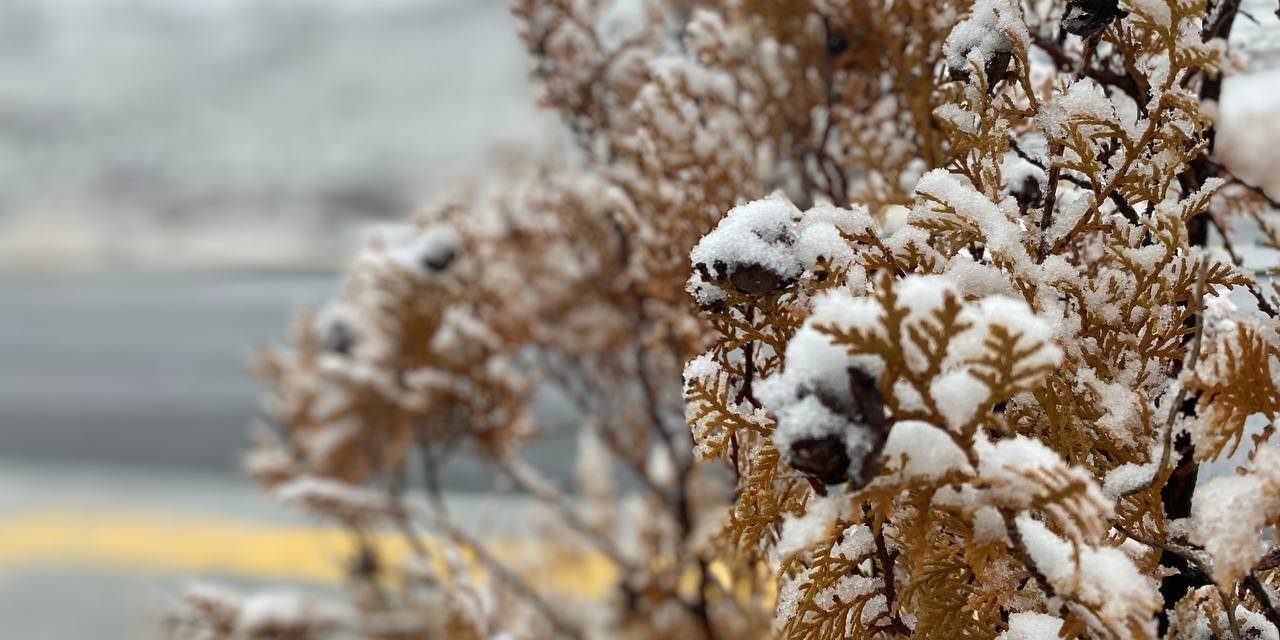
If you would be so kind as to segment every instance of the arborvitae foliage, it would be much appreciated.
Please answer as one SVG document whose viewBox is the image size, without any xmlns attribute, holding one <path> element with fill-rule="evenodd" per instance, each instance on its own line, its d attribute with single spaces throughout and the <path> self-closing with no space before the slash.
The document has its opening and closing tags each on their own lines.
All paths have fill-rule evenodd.
<svg viewBox="0 0 1280 640">
<path fill-rule="evenodd" d="M 1249 417 L 1280 418 L 1278 291 L 1238 264 L 1232 238 L 1253 229 L 1266 247 L 1280 250 L 1271 201 L 1212 161 L 1213 117 L 1237 3 L 1189 0 L 924 2 L 819 0 L 632 3 L 624 21 L 611 3 L 588 0 L 519 0 L 514 7 L 547 106 L 561 114 L 575 152 L 481 191 L 463 193 L 374 238 L 350 270 L 342 296 L 322 313 L 302 315 L 291 348 L 264 350 L 257 365 L 270 393 L 270 422 L 247 466 L 277 496 L 345 524 L 356 539 L 347 612 L 296 606 L 273 617 L 253 602 L 197 590 L 173 628 L 188 637 L 316 637 L 333 630 L 374 638 L 523 636 L 893 638 L 1277 638 L 1274 586 L 1280 553 L 1262 532 L 1280 518 L 1280 478 L 1272 425 L 1245 437 Z M 464 447 L 548 512 L 539 550 L 513 567 L 453 520 L 438 485 L 441 460 Z M 559 487 L 521 456 L 545 431 L 533 401 L 549 387 L 573 401 L 579 424 L 580 487 Z M 588 606 L 531 579 L 548 562 L 569 570 L 589 553 L 611 565 L 611 592 Z M 1198 466 L 1243 449 L 1251 461 L 1236 474 L 1197 483 Z M 387 566 L 377 542 L 391 535 L 413 551 L 406 567 Z M 1211 225 L 1228 251 L 1208 248 Z"/>
</svg>

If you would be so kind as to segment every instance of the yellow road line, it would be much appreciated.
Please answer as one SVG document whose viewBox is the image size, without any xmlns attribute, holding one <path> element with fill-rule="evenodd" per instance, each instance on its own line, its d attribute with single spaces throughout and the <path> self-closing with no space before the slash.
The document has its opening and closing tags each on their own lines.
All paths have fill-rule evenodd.
<svg viewBox="0 0 1280 640">
<path fill-rule="evenodd" d="M 225 518 L 168 516 L 155 513 L 52 509 L 42 509 L 0 519 L 0 572 L 19 568 L 78 567 L 197 576 L 206 574 L 338 584 L 343 578 L 343 566 L 351 554 L 353 542 L 346 530 L 330 527 L 271 524 Z M 527 578 L 539 587 L 586 597 L 599 596 L 617 576 L 614 567 L 602 556 L 579 549 L 536 547 L 509 539 L 498 539 L 489 543 L 495 557 L 518 565 L 532 557 L 544 558 L 539 567 L 524 571 Z M 404 541 L 390 533 L 376 538 L 379 550 L 391 563 L 406 557 L 409 552 Z M 562 554 L 546 562 L 547 554 Z"/>
</svg>

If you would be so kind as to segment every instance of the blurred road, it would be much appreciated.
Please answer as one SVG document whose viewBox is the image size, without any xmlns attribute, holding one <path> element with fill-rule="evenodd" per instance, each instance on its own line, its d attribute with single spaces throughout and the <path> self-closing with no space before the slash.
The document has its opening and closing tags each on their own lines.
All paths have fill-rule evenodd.
<svg viewBox="0 0 1280 640">
<path fill-rule="evenodd" d="M 308 298 L 319 304 L 337 289 L 336 275 L 204 275 L 176 276 L 72 276 L 0 278 L 0 456 L 92 460 L 135 465 L 229 469 L 246 442 L 245 426 L 256 410 L 257 389 L 243 367 L 253 344 L 282 338 L 295 302 Z"/>
<path fill-rule="evenodd" d="M 244 370 L 253 345 L 284 339 L 293 309 L 303 301 L 319 306 L 338 291 L 338 275 L 326 274 L 222 274 L 19 277 L 0 277 L 0 457 L 125 465 L 138 470 L 202 470 L 238 474 L 237 459 L 248 443 L 245 427 L 259 412 L 260 389 Z M 446 487 L 455 490 L 482 490 L 492 485 L 489 472 L 457 455 L 446 470 Z M 567 480 L 573 444 L 560 437 L 533 452 L 534 460 Z M 546 416 L 552 429 L 560 412 L 551 405 Z"/>
<path fill-rule="evenodd" d="M 340 532 L 271 501 L 239 473 L 235 460 L 247 444 L 246 425 L 257 412 L 258 387 L 243 371 L 252 344 L 283 338 L 293 306 L 304 298 L 319 304 L 337 290 L 336 274 L 191 274 L 175 276 L 12 276 L 0 278 L 0 622 L 0 638 L 127 640 L 152 636 L 159 617 L 190 579 L 209 579 L 250 590 L 300 585 L 316 594 L 335 596 L 350 541 Z M 524 529 L 536 518 L 527 503 L 477 491 L 493 488 L 492 475 L 466 456 L 454 456 L 444 476 L 456 516 L 478 535 L 495 539 Z M 563 479 L 572 470 L 572 442 L 560 438 L 535 451 L 534 460 Z"/>
<path fill-rule="evenodd" d="M 253 343 L 283 337 L 294 303 L 305 298 L 318 302 L 331 295 L 338 283 L 335 275 L 203 275 L 176 276 L 124 275 L 11 276 L 0 279 L 0 455 L 190 467 L 229 468 L 244 443 L 244 426 L 256 410 L 256 389 L 243 367 Z"/>
<path fill-rule="evenodd" d="M 245 479 L 219 473 L 133 469 L 98 463 L 35 462 L 0 457 L 0 638 L 43 640 L 133 640 L 155 636 L 162 617 L 190 581 L 211 581 L 247 592 L 288 588 L 339 601 L 344 567 L 353 550 L 348 533 L 271 502 Z M 446 498 L 459 525 L 490 543 L 493 552 L 504 558 L 518 557 L 525 537 L 539 521 L 539 511 L 526 501 L 500 495 L 454 494 Z M 596 593 L 609 577 L 606 562 L 587 554 L 572 571 L 545 572 L 529 577 L 545 587 L 578 594 Z M 389 535 L 379 539 L 385 558 L 392 563 L 409 552 L 402 539 Z"/>
<path fill-rule="evenodd" d="M 0 638 L 123 640 L 150 636 L 159 615 L 187 581 L 204 577 L 253 590 L 297 583 L 316 593 L 334 595 L 350 541 L 341 533 L 271 501 L 238 472 L 236 460 L 248 443 L 245 426 L 258 411 L 259 390 L 243 369 L 252 344 L 283 338 L 294 305 L 303 300 L 319 304 L 338 290 L 335 274 L 205 274 L 0 276 L 0 621 Z M 536 517 L 529 504 L 493 492 L 493 474 L 461 454 L 447 464 L 443 480 L 458 519 L 478 535 L 494 539 L 525 530 Z M 564 482 L 572 476 L 573 440 L 556 436 L 532 452 L 533 462 Z"/>
<path fill-rule="evenodd" d="M 336 288 L 335 275 L 222 275 L 145 276 L 137 275 L 7 276 L 0 278 L 0 620 L 5 621 L 0 637 L 58 640 L 88 638 L 121 639 L 152 637 L 158 615 L 188 579 L 206 575 L 251 588 L 281 576 L 269 572 L 234 571 L 264 538 L 251 532 L 234 540 L 197 541 L 213 522 L 225 528 L 301 520 L 263 497 L 235 471 L 235 456 L 246 446 L 245 425 L 256 410 L 254 383 L 244 373 L 244 361 L 253 342 L 282 337 L 293 303 L 304 297 L 320 302 Z M 299 552 L 317 554 L 316 548 L 301 545 Z M 188 563 L 175 563 L 175 552 Z"/>
</svg>

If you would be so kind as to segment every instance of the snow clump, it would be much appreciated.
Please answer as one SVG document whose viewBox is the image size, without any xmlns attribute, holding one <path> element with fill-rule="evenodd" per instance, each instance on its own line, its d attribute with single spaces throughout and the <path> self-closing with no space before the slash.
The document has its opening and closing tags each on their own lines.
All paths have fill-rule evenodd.
<svg viewBox="0 0 1280 640">
<path fill-rule="evenodd" d="M 690 255 L 695 270 L 686 287 L 702 307 L 707 308 L 725 300 L 725 286 L 747 295 L 763 295 L 783 289 L 807 271 L 820 276 L 829 269 L 846 267 L 854 261 L 853 249 L 842 234 L 866 233 L 871 227 L 871 219 L 865 208 L 850 210 L 820 205 L 803 213 L 782 195 L 774 194 L 765 198 L 734 207 L 694 248 Z"/>
</svg>

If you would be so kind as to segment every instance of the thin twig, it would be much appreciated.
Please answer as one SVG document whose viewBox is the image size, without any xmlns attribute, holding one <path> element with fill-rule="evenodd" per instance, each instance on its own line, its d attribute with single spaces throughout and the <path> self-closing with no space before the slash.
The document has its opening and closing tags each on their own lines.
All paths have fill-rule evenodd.
<svg viewBox="0 0 1280 640">
<path fill-rule="evenodd" d="M 1183 547 L 1155 539 L 1142 536 L 1121 524 L 1117 523 L 1112 526 L 1128 538 L 1145 545 L 1170 553 L 1187 561 L 1208 580 L 1211 575 L 1211 570 L 1201 557 L 1196 554 L 1194 549 Z"/>
<path fill-rule="evenodd" d="M 504 583 L 521 598 L 547 619 L 559 636 L 570 638 L 575 640 L 586 637 L 581 631 L 558 612 L 524 580 L 508 568 L 490 552 L 487 548 L 449 520 L 443 519 L 436 523 L 454 542 L 469 550 L 482 565 L 497 579 Z"/>
<path fill-rule="evenodd" d="M 1053 161 L 1054 157 L 1062 152 L 1062 144 L 1054 140 L 1049 142 L 1048 153 L 1048 175 L 1043 194 L 1044 207 L 1039 226 L 1041 234 L 1038 250 L 1038 258 L 1042 261 L 1046 258 L 1048 250 L 1048 230 L 1052 223 L 1053 210 L 1056 203 L 1056 194 L 1061 167 Z"/>
<path fill-rule="evenodd" d="M 825 192 L 835 206 L 845 208 L 849 207 L 847 194 L 846 177 L 836 161 L 828 153 L 827 148 L 834 125 L 833 109 L 836 99 L 834 88 L 834 64 L 829 56 L 824 56 L 823 77 L 825 88 L 825 122 L 819 141 L 813 150 L 815 164 L 826 182 Z M 830 23 L 825 17 L 823 21 L 826 38 L 830 38 Z M 803 172 L 807 170 L 803 166 L 799 168 Z"/>
<path fill-rule="evenodd" d="M 1212 572 L 1208 564 L 1191 549 L 1184 548 L 1157 540 L 1145 538 L 1134 533 L 1120 524 L 1112 525 L 1127 537 L 1145 545 L 1167 552 L 1185 560 L 1205 576 L 1207 582 L 1213 583 L 1221 601 L 1234 640 L 1242 640 L 1232 601 L 1230 595 L 1212 579 Z"/>
<path fill-rule="evenodd" d="M 1235 250 L 1227 231 L 1217 218 L 1207 213 L 1210 223 L 1222 239 L 1222 245 L 1236 266 L 1243 267 L 1243 259 Z M 1273 318 L 1277 317 L 1277 311 L 1267 299 L 1265 293 L 1251 280 L 1245 285 L 1258 304 L 1259 310 Z"/>
<path fill-rule="evenodd" d="M 1253 192 L 1263 199 L 1268 205 L 1274 209 L 1280 209 L 1280 202 L 1275 199 L 1264 188 L 1252 184 L 1231 173 L 1220 164 L 1215 163 L 1221 175 L 1225 176 L 1228 181 L 1245 188 Z"/>
<path fill-rule="evenodd" d="M 564 522 L 572 529 L 624 571 L 630 572 L 635 568 L 610 539 L 602 535 L 587 523 L 569 503 L 568 499 L 532 466 L 517 458 L 496 456 L 496 465 L 522 490 L 532 497 L 555 510 Z"/>
<path fill-rule="evenodd" d="M 890 620 L 894 633 L 905 635 L 910 635 L 910 628 L 903 622 L 897 601 L 895 567 L 896 553 L 891 553 L 888 548 L 884 537 L 883 526 L 879 526 L 873 535 L 884 584 L 884 594 L 886 601 L 886 610 L 890 611 Z"/>
<path fill-rule="evenodd" d="M 642 340 L 637 340 L 635 355 L 646 414 L 654 431 L 658 434 L 676 472 L 672 510 L 677 524 L 682 549 L 689 544 L 694 525 L 694 509 L 689 496 L 689 484 L 693 475 L 693 459 L 677 443 L 677 432 L 668 426 L 661 413 L 660 396 L 650 377 L 650 364 L 649 352 Z M 694 551 L 699 573 L 699 585 L 692 603 L 680 597 L 680 602 L 696 620 L 707 640 L 714 640 L 717 636 L 711 617 L 705 590 L 710 581 L 709 564 Z M 644 336 L 649 319 L 643 298 L 637 294 L 635 298 L 635 315 L 634 324 L 636 336 Z M 681 352 L 673 340 L 670 345 L 671 353 L 676 354 Z"/>
<path fill-rule="evenodd" d="M 1136 224 L 1140 221 L 1137 212 L 1122 194 L 1113 191 L 1109 197 L 1121 213 L 1131 222 Z M 1047 170 L 1044 163 L 1030 154 L 1020 146 L 1016 138 L 1010 138 L 1011 147 L 1017 156 L 1043 171 Z M 1087 181 L 1069 172 L 1060 172 L 1059 178 L 1085 189 L 1091 189 L 1092 185 Z"/>
<path fill-rule="evenodd" d="M 1173 440 L 1174 426 L 1179 411 L 1186 398 L 1186 388 L 1181 384 L 1174 399 L 1170 405 L 1163 436 L 1161 456 L 1155 472 L 1149 482 L 1121 493 L 1121 498 L 1130 496 L 1149 489 L 1156 484 L 1157 480 L 1166 475 L 1166 469 L 1170 459 Z M 1199 359 L 1204 326 L 1203 314 L 1208 265 L 1208 255 L 1201 258 L 1194 296 L 1194 305 L 1193 313 L 1196 318 L 1196 328 L 1188 355 L 1181 371 L 1193 371 Z"/>
<path fill-rule="evenodd" d="M 579 370 L 573 378 L 550 362 L 550 353 L 543 353 L 538 356 L 548 362 L 543 368 L 555 383 L 563 390 L 585 421 L 589 417 L 609 413 L 608 408 L 593 406 L 592 399 L 608 397 L 610 395 L 597 385 L 592 385 L 588 374 Z M 639 484 L 670 509 L 674 509 L 675 499 L 669 492 L 658 486 L 650 476 L 644 459 L 636 455 L 635 449 L 620 441 L 615 430 L 602 423 L 596 429 L 603 442 L 613 456 L 622 462 Z M 588 389 L 579 389 L 574 380 L 580 381 Z"/>
<path fill-rule="evenodd" d="M 1266 571 L 1280 567 L 1280 547 L 1275 547 L 1265 553 L 1255 566 L 1255 571 Z"/>
<path fill-rule="evenodd" d="M 1250 571 L 1245 577 L 1245 587 L 1252 593 L 1262 609 L 1263 614 L 1271 624 L 1280 630 L 1280 614 L 1275 607 L 1270 593 L 1258 577 L 1255 571 Z"/>
<path fill-rule="evenodd" d="M 391 510 L 392 519 L 414 553 L 425 562 L 429 562 L 431 554 L 423 538 L 416 529 L 411 512 L 413 508 L 427 516 L 429 522 L 457 544 L 470 550 L 478 561 L 497 579 L 504 583 L 520 598 L 541 614 L 555 630 L 557 636 L 577 640 L 584 637 L 583 633 L 546 602 L 544 598 L 522 578 L 504 565 L 480 542 L 469 535 L 453 522 L 442 500 L 437 503 L 433 500 L 426 509 L 396 497 Z M 423 476 L 428 493 L 432 491 L 430 478 Z M 457 572 L 457 566 L 449 568 Z"/>
</svg>

